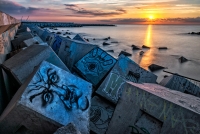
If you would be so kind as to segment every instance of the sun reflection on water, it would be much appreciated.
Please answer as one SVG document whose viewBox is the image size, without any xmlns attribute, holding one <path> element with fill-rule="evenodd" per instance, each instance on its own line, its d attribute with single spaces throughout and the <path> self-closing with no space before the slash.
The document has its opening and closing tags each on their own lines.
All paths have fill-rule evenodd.
<svg viewBox="0 0 200 134">
<path fill-rule="evenodd" d="M 150 49 L 148 50 L 142 50 L 145 52 L 143 56 L 141 58 L 140 63 L 139 61 L 140 66 L 148 70 L 148 66 L 152 64 L 155 59 L 155 58 L 152 54 L 152 50 Z M 144 45 L 150 47 L 152 47 L 153 46 L 152 41 L 152 27 L 153 27 L 152 25 L 148 25 L 145 38 L 144 41 Z"/>
</svg>

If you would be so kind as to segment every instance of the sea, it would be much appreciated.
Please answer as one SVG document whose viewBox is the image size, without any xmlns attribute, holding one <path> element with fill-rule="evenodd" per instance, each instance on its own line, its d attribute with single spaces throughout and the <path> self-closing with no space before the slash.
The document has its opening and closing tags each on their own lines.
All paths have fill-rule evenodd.
<svg viewBox="0 0 200 134">
<path fill-rule="evenodd" d="M 148 66 L 152 64 L 156 64 L 165 67 L 165 69 L 152 72 L 158 76 L 157 82 L 159 82 L 166 76 L 172 75 L 170 73 L 175 73 L 185 77 L 200 81 L 200 35 L 191 35 L 187 33 L 194 32 L 200 32 L 200 25 L 117 25 L 115 26 L 94 26 L 57 28 L 59 30 L 52 30 L 55 32 L 62 32 L 61 36 L 65 37 L 68 36 L 72 39 L 76 34 L 80 34 L 84 38 L 88 39 L 90 43 L 97 45 L 106 51 L 111 50 L 115 52 L 107 52 L 117 59 L 117 57 L 121 51 L 125 51 L 133 55 L 128 57 L 138 64 L 143 68 L 150 71 Z M 180 63 L 178 59 L 182 56 L 188 59 L 188 61 L 184 63 Z M 132 45 L 138 46 L 142 50 L 132 50 Z M 151 48 L 149 49 L 142 49 L 143 44 Z M 167 47 L 167 50 L 159 50 L 158 47 Z M 102 46 L 103 42 L 111 44 L 107 46 Z M 70 32 L 70 35 L 62 35 L 66 32 Z M 112 38 L 107 41 L 103 40 L 108 37 Z M 144 55 L 140 55 L 140 51 L 144 51 Z M 167 73 L 163 71 L 171 72 Z"/>
</svg>

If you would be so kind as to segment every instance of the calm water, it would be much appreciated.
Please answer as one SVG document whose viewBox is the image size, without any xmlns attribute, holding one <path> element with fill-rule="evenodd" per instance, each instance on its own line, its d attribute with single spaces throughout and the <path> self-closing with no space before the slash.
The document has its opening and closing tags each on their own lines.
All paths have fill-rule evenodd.
<svg viewBox="0 0 200 134">
<path fill-rule="evenodd" d="M 89 39 L 91 43 L 98 45 L 105 50 L 114 50 L 114 53 L 109 53 L 116 58 L 121 50 L 125 50 L 130 53 L 132 53 L 132 57 L 129 57 L 137 63 L 144 68 L 148 70 L 148 66 L 153 63 L 166 67 L 168 71 L 176 73 L 192 78 L 200 80 L 200 36 L 194 35 L 188 35 L 187 32 L 200 32 L 200 25 L 119 25 L 115 27 L 92 27 L 70 28 L 57 28 L 64 33 L 68 30 L 73 33 L 69 36 L 72 38 L 74 37 L 76 33 L 80 33 L 84 37 Z M 141 50 L 137 51 L 133 51 L 130 46 L 134 44 L 140 47 L 144 45 L 151 47 L 151 49 L 143 49 L 144 53 L 143 57 L 138 54 Z M 179 63 L 178 59 L 181 55 L 191 60 L 183 64 Z M 107 37 L 111 37 L 111 39 L 107 42 L 112 44 L 106 47 L 102 46 L 103 39 Z M 153 72 L 159 76 L 158 82 L 162 79 L 165 74 L 162 70 Z M 168 50 L 159 50 L 156 48 L 165 46 L 168 47 Z M 117 43 L 110 43 L 112 42 L 119 42 Z M 94 37 L 97 40 L 93 40 Z"/>
</svg>

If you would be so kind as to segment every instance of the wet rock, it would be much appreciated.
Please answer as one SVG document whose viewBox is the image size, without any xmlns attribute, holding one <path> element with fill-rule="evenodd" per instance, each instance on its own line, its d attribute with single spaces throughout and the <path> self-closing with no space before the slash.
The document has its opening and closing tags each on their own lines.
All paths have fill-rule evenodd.
<svg viewBox="0 0 200 134">
<path fill-rule="evenodd" d="M 120 56 L 122 54 L 126 56 L 131 56 L 133 55 L 125 51 L 121 51 L 119 55 Z"/>
<path fill-rule="evenodd" d="M 97 40 L 95 38 L 92 40 Z"/>
<path fill-rule="evenodd" d="M 152 71 L 155 71 L 166 68 L 155 64 L 151 64 L 148 68 Z"/>
<path fill-rule="evenodd" d="M 71 39 L 68 35 L 66 38 Z"/>
<path fill-rule="evenodd" d="M 56 130 L 57 131 L 53 133 L 55 134 L 82 134 L 80 132 L 73 123 L 69 123 L 69 124 L 60 128 Z"/>
<path fill-rule="evenodd" d="M 107 50 L 107 52 L 111 52 L 114 53 L 114 50 Z"/>
<path fill-rule="evenodd" d="M 56 34 L 61 34 L 61 32 L 57 32 Z"/>
<path fill-rule="evenodd" d="M 137 50 L 141 49 L 137 46 L 133 45 L 131 46 L 132 48 L 132 50 Z"/>
<path fill-rule="evenodd" d="M 143 45 L 142 48 L 149 49 L 150 49 L 150 47 Z"/>
<path fill-rule="evenodd" d="M 111 45 L 109 43 L 103 42 L 103 46 Z"/>
<path fill-rule="evenodd" d="M 183 63 L 188 61 L 189 60 L 184 57 L 182 55 L 179 59 L 180 63 Z"/>
<path fill-rule="evenodd" d="M 52 32 L 50 33 L 54 33 L 56 32 Z"/>
<path fill-rule="evenodd" d="M 140 55 L 143 55 L 144 53 L 144 51 L 140 51 Z"/>
<path fill-rule="evenodd" d="M 110 43 L 116 43 L 116 44 L 120 42 L 114 41 Z"/>
<path fill-rule="evenodd" d="M 169 48 L 165 47 L 160 47 L 157 49 L 161 50 L 165 50 Z"/>
</svg>

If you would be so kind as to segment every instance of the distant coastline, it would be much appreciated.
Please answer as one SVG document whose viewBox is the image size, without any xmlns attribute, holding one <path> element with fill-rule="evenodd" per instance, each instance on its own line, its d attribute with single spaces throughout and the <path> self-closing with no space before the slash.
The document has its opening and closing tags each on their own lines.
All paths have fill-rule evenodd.
<svg viewBox="0 0 200 134">
<path fill-rule="evenodd" d="M 115 26 L 117 25 L 109 24 L 81 24 L 70 22 L 67 23 L 63 22 L 23 22 L 21 23 L 35 25 L 42 27 L 76 27 L 91 26 Z"/>
</svg>

